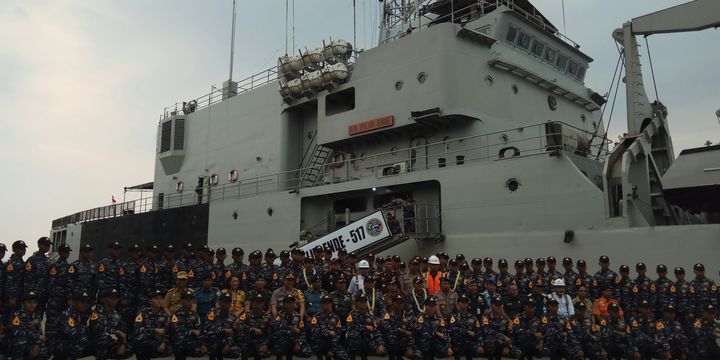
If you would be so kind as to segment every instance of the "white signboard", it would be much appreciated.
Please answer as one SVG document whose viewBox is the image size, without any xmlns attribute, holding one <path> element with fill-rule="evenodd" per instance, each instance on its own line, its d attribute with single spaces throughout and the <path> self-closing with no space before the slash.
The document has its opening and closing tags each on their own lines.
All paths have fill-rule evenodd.
<svg viewBox="0 0 720 360">
<path fill-rule="evenodd" d="M 346 249 L 348 253 L 352 252 L 384 239 L 390 236 L 390 232 L 381 210 L 376 212 L 303 246 L 300 249 L 304 251 L 307 257 L 313 257 L 312 252 L 313 248 L 319 245 L 325 249 L 329 248 L 333 250 L 333 258 L 338 256 L 338 252 L 342 249 Z"/>
</svg>

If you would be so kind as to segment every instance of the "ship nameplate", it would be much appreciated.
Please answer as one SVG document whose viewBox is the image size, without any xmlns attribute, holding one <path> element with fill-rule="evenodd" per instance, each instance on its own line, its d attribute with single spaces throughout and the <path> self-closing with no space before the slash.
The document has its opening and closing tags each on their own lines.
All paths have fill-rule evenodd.
<svg viewBox="0 0 720 360">
<path fill-rule="evenodd" d="M 348 126 L 348 135 L 352 136 L 383 128 L 390 127 L 394 125 L 394 116 L 386 116 L 379 118 L 365 121 Z"/>
</svg>

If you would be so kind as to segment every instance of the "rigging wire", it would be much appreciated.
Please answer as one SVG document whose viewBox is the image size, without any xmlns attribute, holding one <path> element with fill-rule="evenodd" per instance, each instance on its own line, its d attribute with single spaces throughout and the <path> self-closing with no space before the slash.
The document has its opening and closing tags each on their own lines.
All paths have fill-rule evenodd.
<svg viewBox="0 0 720 360">
<path fill-rule="evenodd" d="M 656 101 L 657 99 L 659 102 L 659 98 L 656 81 L 652 59 L 648 41 L 647 36 L 645 36 L 646 47 L 648 55 L 650 66 L 652 77 L 654 89 L 656 97 Z"/>
<path fill-rule="evenodd" d="M 603 150 L 607 137 L 614 110 L 614 108 L 621 81 L 624 68 L 625 67 L 620 64 L 624 65 L 624 56 L 616 42 L 616 48 L 619 52 L 619 56 L 609 90 L 607 94 L 609 100 L 610 92 L 611 94 L 614 86 L 616 86 L 615 91 L 613 98 L 607 125 L 603 137 L 603 141 L 600 145 L 596 158 L 598 160 Z M 602 119 L 609 103 L 609 101 L 604 104 L 601 114 L 600 118 Z M 596 128 L 590 143 L 592 143 L 592 141 L 596 135 L 599 128 L 599 126 Z M 617 75 L 617 84 L 615 81 Z"/>
</svg>

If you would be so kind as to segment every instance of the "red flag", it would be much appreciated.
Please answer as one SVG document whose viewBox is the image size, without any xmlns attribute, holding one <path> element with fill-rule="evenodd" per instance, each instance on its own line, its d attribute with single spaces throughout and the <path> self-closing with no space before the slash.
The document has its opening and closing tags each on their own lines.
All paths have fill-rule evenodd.
<svg viewBox="0 0 720 360">
<path fill-rule="evenodd" d="M 113 194 L 111 201 L 112 201 L 112 204 L 116 204 L 117 201 L 116 200 Z"/>
</svg>

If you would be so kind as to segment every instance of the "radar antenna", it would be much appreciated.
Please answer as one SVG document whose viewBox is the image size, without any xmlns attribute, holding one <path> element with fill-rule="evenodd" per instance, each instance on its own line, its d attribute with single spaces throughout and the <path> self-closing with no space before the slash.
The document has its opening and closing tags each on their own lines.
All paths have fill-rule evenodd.
<svg viewBox="0 0 720 360">
<path fill-rule="evenodd" d="M 421 26 L 421 17 L 420 15 L 422 7 L 434 0 L 386 0 L 381 3 L 381 16 L 378 46 L 399 36 L 403 36 L 407 33 Z"/>
</svg>

